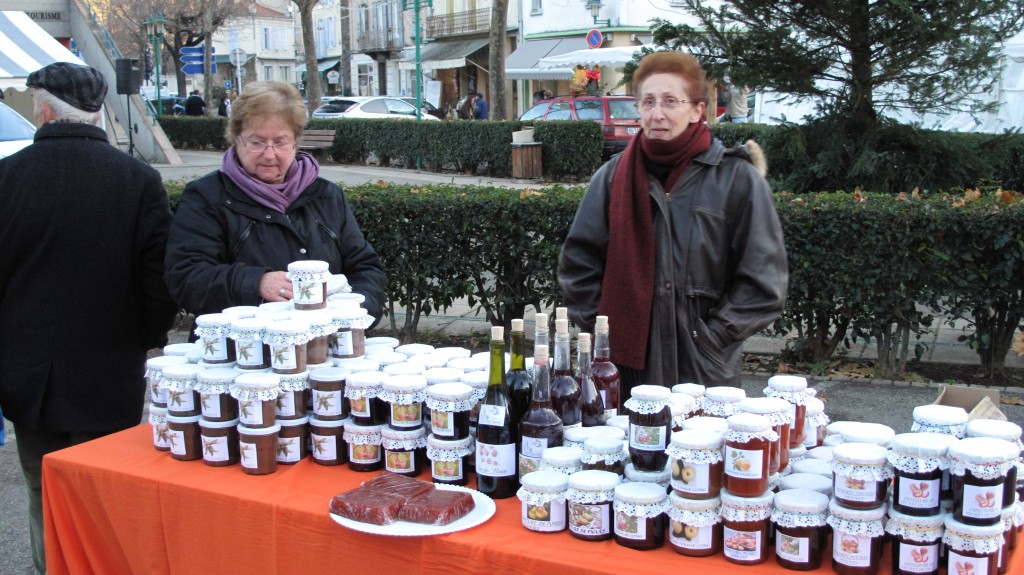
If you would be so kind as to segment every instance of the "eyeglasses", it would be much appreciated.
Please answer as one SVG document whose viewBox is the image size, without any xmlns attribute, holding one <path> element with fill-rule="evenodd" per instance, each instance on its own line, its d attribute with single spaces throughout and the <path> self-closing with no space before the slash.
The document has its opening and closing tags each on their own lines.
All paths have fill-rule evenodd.
<svg viewBox="0 0 1024 575">
<path fill-rule="evenodd" d="M 653 111 L 657 106 L 659 102 L 663 110 L 673 110 L 678 108 L 684 104 L 691 103 L 697 103 L 697 101 L 689 100 L 682 100 L 671 97 L 669 97 L 659 101 L 652 98 L 648 98 L 640 101 L 637 104 L 637 108 L 642 111 L 649 112 Z"/>
<path fill-rule="evenodd" d="M 273 149 L 275 153 L 287 153 L 293 150 L 295 146 L 295 141 L 289 140 L 277 140 L 273 142 L 269 142 L 253 139 L 243 141 L 244 146 L 249 150 L 258 154 L 263 154 L 269 148 Z"/>
</svg>

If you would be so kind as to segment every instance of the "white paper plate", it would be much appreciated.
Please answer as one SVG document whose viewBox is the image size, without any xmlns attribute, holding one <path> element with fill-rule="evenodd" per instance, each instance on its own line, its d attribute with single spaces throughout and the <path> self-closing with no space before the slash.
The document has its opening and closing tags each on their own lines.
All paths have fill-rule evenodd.
<svg viewBox="0 0 1024 575">
<path fill-rule="evenodd" d="M 435 484 L 436 489 L 441 490 L 468 492 L 473 498 L 475 506 L 471 512 L 461 518 L 446 525 L 430 525 L 400 521 L 385 525 L 378 525 L 355 521 L 330 512 L 331 519 L 345 527 L 362 532 L 379 535 L 402 536 L 426 536 L 450 533 L 471 528 L 483 523 L 493 516 L 496 510 L 496 505 L 491 498 L 475 490 L 460 486 L 443 484 Z"/>
</svg>

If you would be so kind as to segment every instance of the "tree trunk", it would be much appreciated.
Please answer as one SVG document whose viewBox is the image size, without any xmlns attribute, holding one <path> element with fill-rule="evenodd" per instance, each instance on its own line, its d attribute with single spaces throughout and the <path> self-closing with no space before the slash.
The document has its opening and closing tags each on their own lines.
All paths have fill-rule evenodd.
<svg viewBox="0 0 1024 575">
<path fill-rule="evenodd" d="M 848 48 L 850 61 L 852 93 L 850 99 L 849 119 L 855 132 L 866 129 L 875 123 L 877 119 L 873 102 L 873 76 L 872 42 L 869 0 L 856 0 L 851 7 L 852 12 Z"/>
<path fill-rule="evenodd" d="M 507 109 L 505 83 L 505 35 L 507 20 L 508 0 L 492 0 L 491 25 L 489 36 L 489 43 L 488 86 L 490 105 L 489 119 L 499 121 L 505 120 L 507 116 Z"/>
<path fill-rule="evenodd" d="M 321 96 L 321 87 L 315 47 L 315 30 L 312 17 L 312 11 L 318 0 L 302 0 L 296 2 L 300 11 L 303 40 L 303 48 L 305 53 L 306 75 L 306 95 L 309 111 L 315 110 L 320 106 Z"/>
<path fill-rule="evenodd" d="M 975 333 L 978 338 L 987 338 L 987 344 L 982 341 L 976 342 L 976 349 L 981 363 L 979 376 L 984 377 L 1001 376 L 1005 374 L 1005 358 L 1013 343 L 1014 332 L 1021 321 L 1021 315 L 1008 309 L 1010 306 L 1004 302 L 996 303 L 992 308 L 974 310 Z"/>
<path fill-rule="evenodd" d="M 206 107 L 205 111 L 207 116 L 215 116 L 217 108 L 213 103 L 213 94 L 212 90 L 213 86 L 212 63 L 214 60 L 212 53 L 213 44 L 212 40 L 213 30 L 213 13 L 216 8 L 216 0 L 205 0 L 203 8 L 203 30 L 204 36 L 203 43 L 204 47 L 203 56 L 203 68 L 204 100 L 206 103 Z"/>
</svg>

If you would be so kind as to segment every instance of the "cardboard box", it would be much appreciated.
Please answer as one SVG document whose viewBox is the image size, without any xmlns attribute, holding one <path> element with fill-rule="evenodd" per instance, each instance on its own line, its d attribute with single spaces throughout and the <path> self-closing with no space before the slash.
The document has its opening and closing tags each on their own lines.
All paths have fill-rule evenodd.
<svg viewBox="0 0 1024 575">
<path fill-rule="evenodd" d="M 979 419 L 992 419 L 1006 421 L 1006 417 L 999 408 L 1000 398 L 1000 391 L 973 387 L 947 385 L 943 387 L 933 404 L 961 407 L 968 412 L 970 420 Z"/>
</svg>

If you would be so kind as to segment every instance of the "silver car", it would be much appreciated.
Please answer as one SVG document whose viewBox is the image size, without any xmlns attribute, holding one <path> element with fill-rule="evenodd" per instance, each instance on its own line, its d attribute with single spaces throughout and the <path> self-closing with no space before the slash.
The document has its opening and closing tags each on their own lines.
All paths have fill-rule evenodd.
<svg viewBox="0 0 1024 575">
<path fill-rule="evenodd" d="M 416 119 L 416 107 L 398 98 L 383 96 L 374 96 L 372 97 L 334 97 L 324 100 L 321 106 L 312 113 L 312 118 L 333 118 L 337 119 L 352 118 L 409 119 Z M 420 116 L 426 121 L 440 121 L 435 117 L 424 113 Z"/>
<path fill-rule="evenodd" d="M 18 113 L 3 103 L 0 103 L 0 158 L 4 158 L 17 152 L 33 143 L 34 136 L 36 129 L 34 125 Z"/>
</svg>

